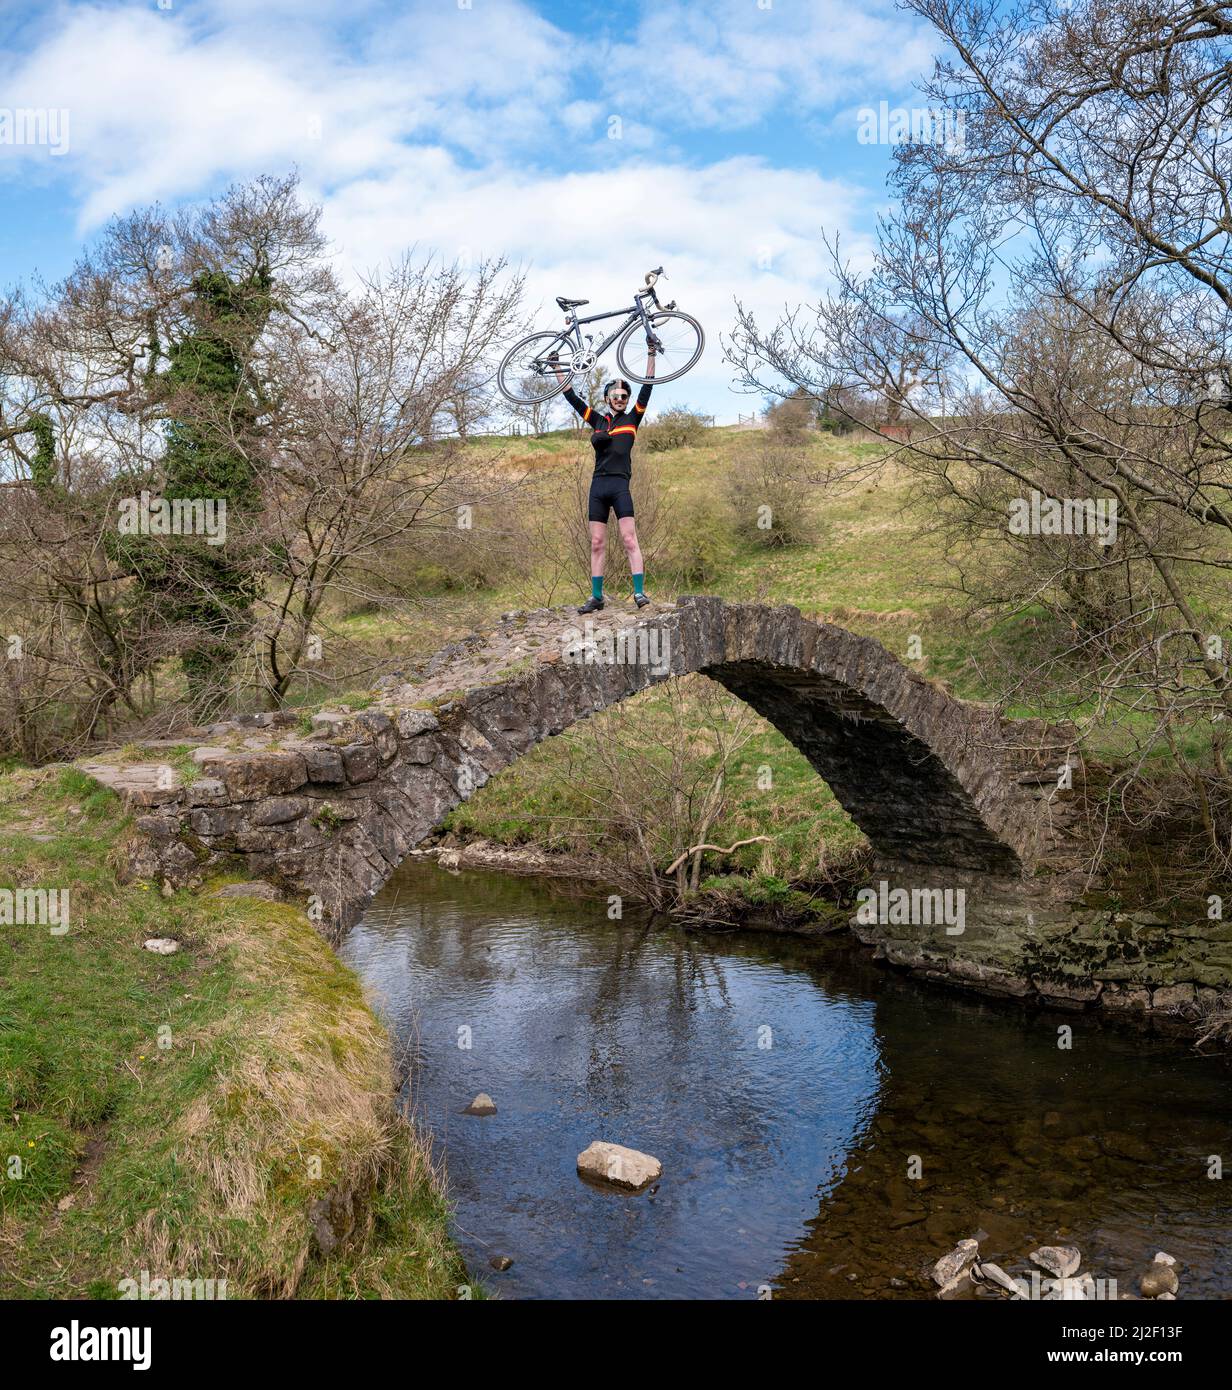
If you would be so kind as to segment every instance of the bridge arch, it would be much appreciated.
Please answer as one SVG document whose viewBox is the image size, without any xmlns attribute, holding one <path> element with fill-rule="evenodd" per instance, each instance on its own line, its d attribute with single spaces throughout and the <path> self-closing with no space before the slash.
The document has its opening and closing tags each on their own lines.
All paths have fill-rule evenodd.
<svg viewBox="0 0 1232 1390">
<path fill-rule="evenodd" d="M 873 639 L 804 618 L 797 610 L 696 596 L 642 618 L 608 611 L 586 625 L 571 609 L 509 615 L 491 632 L 450 645 L 427 663 L 414 682 L 387 688 L 373 708 L 317 715 L 312 738 L 286 738 L 272 716 L 264 728 L 214 729 L 215 742 L 192 751 L 201 775 L 187 785 L 157 765 L 86 768 L 122 792 L 138 811 L 134 871 L 182 884 L 225 856 L 243 856 L 251 873 L 322 903 L 326 922 L 337 927 L 352 919 L 408 852 L 433 832 L 453 808 L 526 751 L 577 721 L 674 675 L 701 672 L 713 678 L 775 725 L 808 759 L 870 841 L 880 871 L 918 876 L 926 868 L 1012 880 L 1028 875 L 1057 848 L 1056 768 L 1067 756 L 1063 736 L 1036 721 L 1005 721 L 992 707 L 961 701 L 911 670 Z"/>
</svg>

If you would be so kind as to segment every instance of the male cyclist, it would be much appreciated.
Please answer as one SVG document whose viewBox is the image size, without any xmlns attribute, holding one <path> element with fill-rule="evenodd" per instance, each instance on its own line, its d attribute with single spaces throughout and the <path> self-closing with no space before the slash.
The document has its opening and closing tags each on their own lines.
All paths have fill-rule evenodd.
<svg viewBox="0 0 1232 1390">
<path fill-rule="evenodd" d="M 642 386 L 632 410 L 628 408 L 632 388 L 626 380 L 620 378 L 607 382 L 603 389 L 604 412 L 593 410 L 568 386 L 562 394 L 592 431 L 591 442 L 595 452 L 595 466 L 590 489 L 588 507 L 591 559 L 592 596 L 577 612 L 587 614 L 604 609 L 603 586 L 608 524 L 611 511 L 615 510 L 620 537 L 627 554 L 633 581 L 634 602 L 640 609 L 651 602 L 644 592 L 643 562 L 636 531 L 631 490 L 631 452 L 653 388 L 649 380 Z M 645 377 L 653 377 L 657 347 L 649 343 Z M 557 366 L 557 380 L 564 380 L 566 374 Z"/>
</svg>

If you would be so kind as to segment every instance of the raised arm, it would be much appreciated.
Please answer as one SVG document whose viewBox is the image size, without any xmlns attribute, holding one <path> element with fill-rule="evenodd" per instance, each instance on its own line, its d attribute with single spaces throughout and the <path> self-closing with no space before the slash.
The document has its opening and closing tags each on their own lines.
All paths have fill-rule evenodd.
<svg viewBox="0 0 1232 1390">
<path fill-rule="evenodd" d="M 638 394 L 634 409 L 639 418 L 645 412 L 651 396 L 652 382 L 648 379 L 642 386 Z M 653 346 L 648 346 L 648 351 L 646 367 L 644 374 L 645 378 L 653 378 L 655 366 L 656 350 Z"/>
<path fill-rule="evenodd" d="M 584 422 L 590 423 L 591 408 L 575 393 L 570 385 L 566 385 L 563 394 L 564 398 L 574 409 Z M 553 362 L 556 377 L 558 381 L 563 383 L 568 381 L 568 376 L 555 359 L 551 356 L 548 360 Z"/>
</svg>

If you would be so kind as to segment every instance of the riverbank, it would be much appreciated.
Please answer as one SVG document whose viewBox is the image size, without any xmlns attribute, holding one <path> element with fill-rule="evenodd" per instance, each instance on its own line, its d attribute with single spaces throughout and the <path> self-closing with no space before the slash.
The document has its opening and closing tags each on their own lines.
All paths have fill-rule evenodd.
<svg viewBox="0 0 1232 1390">
<path fill-rule="evenodd" d="M 115 796 L 75 770 L 49 769 L 0 776 L 0 888 L 7 890 L 0 932 L 0 1095 L 0 1146 L 7 1174 L 0 1183 L 0 1298 L 120 1298 L 123 1280 L 201 1280 L 196 1296 L 282 1298 L 450 1298 L 468 1279 L 448 1234 L 448 1205 L 428 1148 L 395 1106 L 397 1069 L 389 1037 L 366 1004 L 357 981 L 298 907 L 246 896 L 216 896 L 221 883 L 165 895 L 154 884 L 118 884 L 115 873 L 126 828 Z M 170 955 L 144 948 L 148 939 L 176 942 Z"/>
</svg>

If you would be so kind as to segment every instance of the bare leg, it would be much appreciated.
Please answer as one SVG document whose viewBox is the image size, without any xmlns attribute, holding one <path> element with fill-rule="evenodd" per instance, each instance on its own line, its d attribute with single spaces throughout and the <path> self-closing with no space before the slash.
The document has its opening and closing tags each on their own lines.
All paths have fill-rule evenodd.
<svg viewBox="0 0 1232 1390">
<path fill-rule="evenodd" d="M 602 522 L 590 522 L 591 562 L 591 578 L 602 578 L 604 573 L 607 538 L 607 524 Z M 624 522 L 620 522 L 623 529 Z"/>
<path fill-rule="evenodd" d="M 628 558 L 631 574 L 643 574 L 643 560 L 636 532 L 635 519 L 631 517 L 619 518 L 618 522 L 620 537 Z"/>
</svg>

